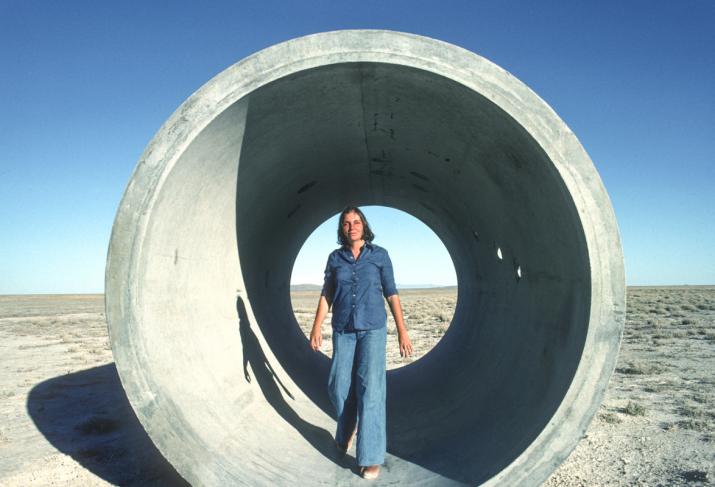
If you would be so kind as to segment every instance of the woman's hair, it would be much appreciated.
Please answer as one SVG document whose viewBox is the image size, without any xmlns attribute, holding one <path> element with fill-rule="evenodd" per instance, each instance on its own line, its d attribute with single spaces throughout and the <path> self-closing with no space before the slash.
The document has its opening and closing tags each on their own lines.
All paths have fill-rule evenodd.
<svg viewBox="0 0 715 487">
<path fill-rule="evenodd" d="M 339 218 L 337 231 L 338 239 L 337 243 L 343 246 L 348 246 L 350 242 L 343 233 L 342 228 L 344 217 L 349 213 L 353 212 L 358 214 L 363 224 L 363 239 L 371 243 L 375 236 L 371 229 L 365 216 L 361 210 L 357 207 L 346 207 L 341 213 Z"/>
</svg>

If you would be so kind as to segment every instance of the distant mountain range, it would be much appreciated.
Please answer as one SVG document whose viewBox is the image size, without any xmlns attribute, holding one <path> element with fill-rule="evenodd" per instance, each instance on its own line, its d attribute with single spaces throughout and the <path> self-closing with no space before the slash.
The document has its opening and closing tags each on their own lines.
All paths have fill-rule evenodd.
<svg viewBox="0 0 715 487">
<path fill-rule="evenodd" d="M 322 285 L 308 284 L 298 284 L 294 285 L 291 285 L 290 288 L 291 291 L 318 291 L 322 289 Z"/>
</svg>

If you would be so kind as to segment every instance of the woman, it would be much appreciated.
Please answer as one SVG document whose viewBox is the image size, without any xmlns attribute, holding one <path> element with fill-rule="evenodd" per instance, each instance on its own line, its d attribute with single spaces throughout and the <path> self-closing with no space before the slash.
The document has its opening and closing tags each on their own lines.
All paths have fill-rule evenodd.
<svg viewBox="0 0 715 487">
<path fill-rule="evenodd" d="M 384 460 L 386 448 L 385 399 L 385 370 L 386 316 L 383 297 L 387 299 L 397 327 L 400 352 L 403 357 L 412 355 L 412 347 L 404 322 L 400 301 L 394 281 L 392 265 L 387 250 L 371 243 L 374 236 L 362 211 L 356 207 L 348 207 L 339 215 L 338 242 L 342 246 L 329 255 L 325 271 L 325 279 L 310 337 L 311 347 L 318 352 L 322 344 L 321 324 L 332 304 L 333 354 L 328 386 L 330 398 L 337 412 L 337 430 L 335 438 L 338 448 L 344 452 L 349 449 L 358 428 L 356 454 L 361 475 L 368 479 L 375 479 Z"/>
</svg>

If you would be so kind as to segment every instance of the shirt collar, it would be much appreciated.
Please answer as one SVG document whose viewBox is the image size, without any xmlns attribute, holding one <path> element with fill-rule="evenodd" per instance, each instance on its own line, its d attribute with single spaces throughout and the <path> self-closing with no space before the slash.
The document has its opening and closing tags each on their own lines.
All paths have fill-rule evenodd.
<svg viewBox="0 0 715 487">
<path fill-rule="evenodd" d="M 368 250 L 372 251 L 374 247 L 372 243 L 366 240 L 361 248 L 361 253 L 362 255 L 364 250 Z M 347 246 L 343 246 L 342 245 L 341 250 L 344 254 L 349 256 L 352 255 L 350 248 Z"/>
</svg>

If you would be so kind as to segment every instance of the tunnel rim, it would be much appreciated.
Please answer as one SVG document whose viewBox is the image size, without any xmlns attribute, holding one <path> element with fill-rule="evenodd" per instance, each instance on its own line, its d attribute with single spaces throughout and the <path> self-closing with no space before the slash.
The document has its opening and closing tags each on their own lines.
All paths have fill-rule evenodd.
<svg viewBox="0 0 715 487">
<path fill-rule="evenodd" d="M 120 378 L 139 419 L 146 428 L 148 420 L 136 407 L 148 399 L 135 382 L 144 379 L 130 366 L 139 362 L 137 351 L 130 347 L 127 326 L 135 320 L 137 270 L 151 210 L 165 179 L 179 158 L 203 129 L 235 102 L 269 82 L 298 71 L 343 62 L 377 62 L 405 65 L 447 77 L 489 98 L 528 131 L 548 156 L 569 191 L 583 228 L 591 269 L 591 309 L 583 357 L 565 396 L 550 422 L 526 450 L 486 484 L 544 480 L 575 446 L 593 417 L 605 394 L 607 383 L 616 361 L 625 315 L 625 283 L 623 258 L 615 215 L 598 173 L 581 145 L 566 125 L 546 103 L 527 87 L 500 67 L 469 51 L 444 42 L 412 34 L 378 30 L 347 30 L 314 34 L 277 44 L 245 58 L 217 75 L 186 100 L 158 131 L 140 158 L 121 201 L 114 224 L 108 252 L 105 279 L 106 313 L 112 346 Z M 162 453 L 172 459 L 170 446 L 154 439 Z M 571 435 L 558 434 L 568 422 Z M 575 398 L 585 394 L 589 400 L 580 401 Z"/>
</svg>

